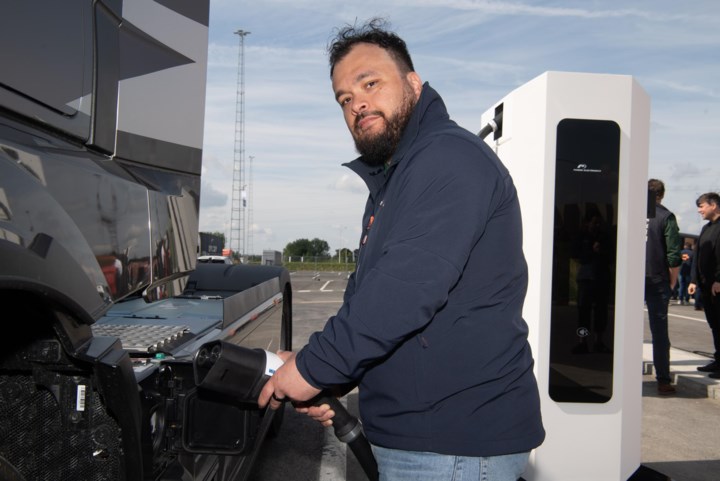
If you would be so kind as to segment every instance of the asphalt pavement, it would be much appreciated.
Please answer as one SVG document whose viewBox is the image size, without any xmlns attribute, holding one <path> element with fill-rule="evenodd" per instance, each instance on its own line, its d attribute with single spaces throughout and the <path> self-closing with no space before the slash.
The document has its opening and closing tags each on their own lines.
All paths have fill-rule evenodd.
<svg viewBox="0 0 720 481">
<path fill-rule="evenodd" d="M 643 348 L 643 385 L 642 466 L 647 469 L 643 480 L 662 481 L 720 481 L 720 380 L 709 378 L 707 374 L 696 371 L 697 367 L 708 363 L 711 359 L 706 356 L 671 347 L 671 374 L 678 393 L 668 396 L 658 394 L 654 374 L 651 343 L 645 342 Z"/>
<path fill-rule="evenodd" d="M 643 369 L 641 466 L 630 481 L 720 481 L 720 382 L 697 371 L 697 367 L 711 361 L 712 342 L 710 332 L 701 311 L 694 311 L 692 306 L 670 305 L 670 337 L 674 346 L 671 350 L 671 373 L 678 392 L 673 396 L 660 396 L 657 392 L 652 361 L 652 349 L 646 313 L 643 352 Z M 312 421 L 288 408 L 282 436 L 270 442 L 254 478 L 263 481 L 297 479 L 312 481 L 361 481 L 364 477 L 354 458 L 341 452 L 343 446 L 327 446 L 335 437 L 326 429 L 320 428 Z M 293 284 L 294 349 L 298 349 L 303 345 L 310 333 L 322 327 L 325 319 L 339 307 L 342 295 L 344 275 L 334 274 L 314 275 L 303 273 L 294 275 Z M 348 409 L 356 415 L 356 396 L 348 396 Z"/>
</svg>

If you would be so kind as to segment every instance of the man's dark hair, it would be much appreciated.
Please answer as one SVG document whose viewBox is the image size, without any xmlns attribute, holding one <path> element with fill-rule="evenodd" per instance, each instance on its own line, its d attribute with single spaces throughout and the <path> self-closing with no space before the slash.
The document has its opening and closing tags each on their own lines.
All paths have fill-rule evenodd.
<svg viewBox="0 0 720 481">
<path fill-rule="evenodd" d="M 339 30 L 328 47 L 330 70 L 330 77 L 332 77 L 336 64 L 346 56 L 354 46 L 360 43 L 366 43 L 375 45 L 386 50 L 393 59 L 403 75 L 415 70 L 405 42 L 396 34 L 385 28 L 390 25 L 386 20 L 376 17 L 359 26 L 353 25 L 347 25 Z"/>
<path fill-rule="evenodd" d="M 665 187 L 664 183 L 660 180 L 656 179 L 650 179 L 648 182 L 648 190 L 654 193 L 657 199 L 663 200 L 664 195 L 665 191 Z"/>
<path fill-rule="evenodd" d="M 699 207 L 702 203 L 713 204 L 720 207 L 720 194 L 713 192 L 708 192 L 700 195 L 696 201 L 696 205 Z"/>
</svg>

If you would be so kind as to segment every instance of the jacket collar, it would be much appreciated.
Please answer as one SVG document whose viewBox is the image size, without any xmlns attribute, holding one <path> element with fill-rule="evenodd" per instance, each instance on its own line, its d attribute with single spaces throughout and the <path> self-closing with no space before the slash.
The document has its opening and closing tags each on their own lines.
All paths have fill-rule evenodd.
<svg viewBox="0 0 720 481">
<path fill-rule="evenodd" d="M 404 157 L 422 130 L 428 125 L 433 124 L 437 121 L 445 120 L 449 118 L 445 105 L 440 96 L 426 81 L 422 89 L 421 94 L 399 143 L 396 151 L 393 155 L 387 169 L 383 166 L 370 166 L 363 162 L 362 156 L 342 165 L 346 166 L 358 174 L 366 183 L 373 198 L 377 194 L 396 167 Z"/>
</svg>

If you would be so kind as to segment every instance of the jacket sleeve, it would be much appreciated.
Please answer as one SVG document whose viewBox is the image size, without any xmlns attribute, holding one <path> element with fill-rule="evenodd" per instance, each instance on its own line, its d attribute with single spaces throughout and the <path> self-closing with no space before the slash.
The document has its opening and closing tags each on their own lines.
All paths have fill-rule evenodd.
<svg viewBox="0 0 720 481">
<path fill-rule="evenodd" d="M 516 220 L 517 197 L 509 175 L 498 161 L 492 161 L 493 152 L 486 152 L 470 141 L 453 138 L 451 148 L 448 142 L 432 142 L 413 158 L 410 166 L 395 174 L 393 189 L 402 194 L 391 197 L 397 205 L 385 205 L 386 211 L 376 217 L 376 225 L 383 221 L 383 229 L 391 226 L 381 240 L 382 251 L 367 268 L 360 285 L 355 282 L 353 295 L 347 297 L 337 314 L 328 320 L 322 332 L 312 334 L 308 343 L 298 354 L 296 362 L 301 375 L 318 389 L 358 380 L 368 368 L 391 353 L 400 345 L 428 325 L 447 302 L 451 290 L 458 281 L 472 250 L 484 235 L 489 221 L 494 216 L 502 218 L 497 223 L 504 223 L 507 217 Z M 523 258 L 509 259 L 493 254 L 497 267 L 490 266 L 488 272 L 512 272 L 511 262 L 524 262 Z M 493 228 L 491 236 L 497 236 L 497 242 L 521 242 L 522 232 L 501 232 Z M 361 252 L 360 270 L 366 260 Z"/>
<path fill-rule="evenodd" d="M 680 237 L 678 225 L 674 214 L 671 214 L 668 218 L 665 225 L 664 236 L 665 236 L 667 252 L 666 253 L 668 265 L 670 268 L 677 267 L 682 263 L 681 255 L 682 245 L 682 241 Z"/>
</svg>

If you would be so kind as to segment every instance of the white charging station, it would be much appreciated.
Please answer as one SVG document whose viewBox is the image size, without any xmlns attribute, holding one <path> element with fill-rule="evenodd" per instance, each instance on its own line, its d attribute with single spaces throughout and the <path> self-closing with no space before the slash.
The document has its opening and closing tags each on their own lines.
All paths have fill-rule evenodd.
<svg viewBox="0 0 720 481">
<path fill-rule="evenodd" d="M 495 123 L 499 128 L 488 135 L 481 134 L 511 172 L 519 195 L 524 225 L 524 251 L 529 267 L 529 285 L 523 313 L 530 330 L 530 341 L 536 362 L 535 371 L 539 384 L 546 441 L 532 453 L 525 481 L 627 481 L 641 465 L 643 297 L 650 113 L 650 98 L 632 76 L 548 71 L 517 88 L 482 115 L 482 126 Z"/>
</svg>

